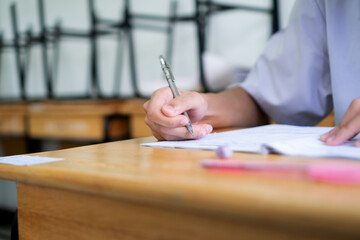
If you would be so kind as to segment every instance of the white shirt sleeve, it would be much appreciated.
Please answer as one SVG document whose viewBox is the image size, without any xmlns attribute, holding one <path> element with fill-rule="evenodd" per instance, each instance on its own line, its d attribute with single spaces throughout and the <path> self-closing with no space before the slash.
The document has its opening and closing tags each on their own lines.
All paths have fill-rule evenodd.
<svg viewBox="0 0 360 240">
<path fill-rule="evenodd" d="M 326 27 L 323 8 L 321 8 L 322 2 L 301 0 L 296 2 L 287 28 L 274 35 L 270 40 L 263 54 L 262 54 L 244 82 L 238 85 L 245 89 L 254 99 L 269 117 L 277 123 L 303 125 L 315 125 L 332 110 L 333 106 L 330 79 L 329 62 L 328 57 L 326 35 Z"/>
</svg>

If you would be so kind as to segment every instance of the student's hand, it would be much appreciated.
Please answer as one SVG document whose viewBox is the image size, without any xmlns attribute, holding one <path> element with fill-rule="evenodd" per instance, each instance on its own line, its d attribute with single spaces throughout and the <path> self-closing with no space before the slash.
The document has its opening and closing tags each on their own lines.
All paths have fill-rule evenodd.
<svg viewBox="0 0 360 240">
<path fill-rule="evenodd" d="M 208 107 L 208 103 L 201 93 L 184 91 L 179 89 L 180 95 L 179 97 L 174 98 L 169 87 L 165 87 L 156 91 L 152 94 L 151 99 L 144 104 L 144 109 L 146 113 L 145 122 L 151 129 L 154 136 L 159 140 L 176 140 L 200 138 L 208 134 L 212 131 L 212 126 L 208 124 L 202 124 L 197 121 L 201 120 L 204 117 Z M 191 119 L 194 135 L 193 137 L 185 126 L 188 122 L 188 118 L 181 113 L 186 111 Z"/>
<path fill-rule="evenodd" d="M 346 141 L 351 139 L 357 135 L 360 131 L 360 98 L 356 98 L 358 99 L 353 100 L 345 114 L 339 125 L 329 132 L 321 136 L 320 139 L 328 145 L 338 145 L 342 144 Z M 355 146 L 360 147 L 360 140 L 355 141 Z"/>
</svg>

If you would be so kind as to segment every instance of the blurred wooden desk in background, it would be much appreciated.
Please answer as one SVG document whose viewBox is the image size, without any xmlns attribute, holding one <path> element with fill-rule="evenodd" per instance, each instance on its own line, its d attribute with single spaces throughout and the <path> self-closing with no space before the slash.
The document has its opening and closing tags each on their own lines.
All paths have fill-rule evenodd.
<svg viewBox="0 0 360 240">
<path fill-rule="evenodd" d="M 145 99 L 124 99 L 122 100 L 107 100 L 85 101 L 64 101 L 44 102 L 30 105 L 29 110 L 29 126 L 30 136 L 36 138 L 48 138 L 73 139 L 80 138 L 96 141 L 107 141 L 113 139 L 142 137 L 151 136 L 151 132 L 144 122 L 145 114 L 143 106 Z"/>
<path fill-rule="evenodd" d="M 21 153 L 26 153 L 26 148 L 27 148 L 25 139 L 27 135 L 27 126 L 28 106 L 28 102 L 15 102 L 17 103 L 0 104 L 0 142 L 3 148 L 3 152 L 7 155 L 11 155 Z"/>
<path fill-rule="evenodd" d="M 9 103 L 4 103 L 0 104 L 0 135 L 3 148 L 5 155 L 21 154 L 30 151 L 40 151 L 36 144 L 28 144 L 32 140 L 61 140 L 61 148 L 65 148 L 81 144 L 95 142 L 106 142 L 112 140 L 151 136 L 151 132 L 144 122 L 145 114 L 142 106 L 146 99 L 124 99 L 122 100 L 92 100 L 52 101 Z"/>
<path fill-rule="evenodd" d="M 111 139 L 118 139 L 127 137 L 129 133 L 127 119 L 123 116 L 117 115 L 117 106 L 122 104 L 122 100 L 117 100 L 111 101 L 103 100 L 91 101 L 86 100 L 82 101 L 51 101 L 34 103 L 29 106 L 29 135 L 33 138 L 71 139 L 87 140 L 92 141 L 108 141 Z"/>
<path fill-rule="evenodd" d="M 129 121 L 130 137 L 133 138 L 145 137 L 152 136 L 152 133 L 150 129 L 145 123 L 144 121 L 145 117 L 145 112 L 143 108 L 143 104 L 148 100 L 145 99 L 127 99 L 129 100 L 124 100 L 123 103 L 118 105 L 118 112 L 119 114 L 129 116 Z"/>
<path fill-rule="evenodd" d="M 155 141 L 153 137 L 109 143 L 35 154 L 39 156 L 66 158 L 65 160 L 46 164 L 24 167 L 0 165 L 0 178 L 18 182 L 18 205 L 20 236 L 22 240 L 35 239 L 209 239 L 360 239 L 360 210 L 359 206 L 360 190 L 359 186 L 348 186 L 311 182 L 302 175 L 269 175 L 246 172 L 238 173 L 211 172 L 200 167 L 199 161 L 216 156 L 213 151 L 190 150 L 141 147 L 140 142 Z M 317 159 L 271 155 L 235 153 L 234 158 L 251 161 L 312 161 Z"/>
<path fill-rule="evenodd" d="M 0 135 L 3 136 L 23 136 L 25 135 L 26 127 L 26 120 L 28 103 L 24 102 L 20 102 L 18 103 L 4 104 L 0 104 Z"/>
<path fill-rule="evenodd" d="M 29 102 L 0 104 L 0 135 L 5 154 L 8 155 L 26 153 L 27 149 L 32 147 L 27 141 L 34 139 L 51 139 L 62 140 L 61 149 L 78 145 L 70 142 L 73 141 L 83 141 L 79 143 L 82 144 L 92 142 L 103 142 L 120 139 L 144 137 L 153 135 L 144 121 L 145 115 L 143 108 L 146 99 L 124 99 L 120 100 L 90 100 L 56 101 Z M 334 116 L 333 111 L 329 116 L 322 121 L 318 126 L 334 126 Z"/>
</svg>

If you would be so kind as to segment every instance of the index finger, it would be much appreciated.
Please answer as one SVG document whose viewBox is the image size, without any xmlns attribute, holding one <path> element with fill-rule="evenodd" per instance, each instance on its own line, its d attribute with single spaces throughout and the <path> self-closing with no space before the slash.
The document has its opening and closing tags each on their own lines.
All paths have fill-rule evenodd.
<svg viewBox="0 0 360 240">
<path fill-rule="evenodd" d="M 329 137 L 326 141 L 326 144 L 331 145 L 338 145 L 342 144 L 346 141 L 351 139 L 355 136 L 360 132 L 360 115 L 357 115 L 357 116 L 350 120 L 347 124 L 341 125 L 338 126 L 335 130 L 333 135 Z"/>
</svg>

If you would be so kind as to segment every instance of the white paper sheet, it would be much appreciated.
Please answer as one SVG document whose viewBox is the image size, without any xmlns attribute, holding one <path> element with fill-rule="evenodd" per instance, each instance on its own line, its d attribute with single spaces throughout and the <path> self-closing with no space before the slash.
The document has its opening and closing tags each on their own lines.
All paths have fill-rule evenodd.
<svg viewBox="0 0 360 240">
<path fill-rule="evenodd" d="M 43 157 L 35 156 L 17 155 L 13 155 L 15 156 L 0 157 L 0 164 L 7 164 L 19 166 L 25 166 L 39 164 L 47 163 L 56 161 L 65 160 L 62 158 L 55 158 Z"/>
<path fill-rule="evenodd" d="M 142 144 L 143 146 L 181 148 L 196 149 L 205 149 L 214 150 L 220 146 L 227 145 L 234 151 L 261 153 L 267 153 L 271 152 L 288 155 L 296 156 L 319 157 L 334 157 L 360 159 L 360 148 L 354 147 L 354 140 L 347 142 L 340 146 L 328 146 L 319 140 L 320 135 L 331 130 L 331 127 L 305 127 L 273 124 L 275 125 L 269 125 L 232 131 L 210 134 L 203 138 L 195 140 L 179 141 L 165 141 Z"/>
</svg>

